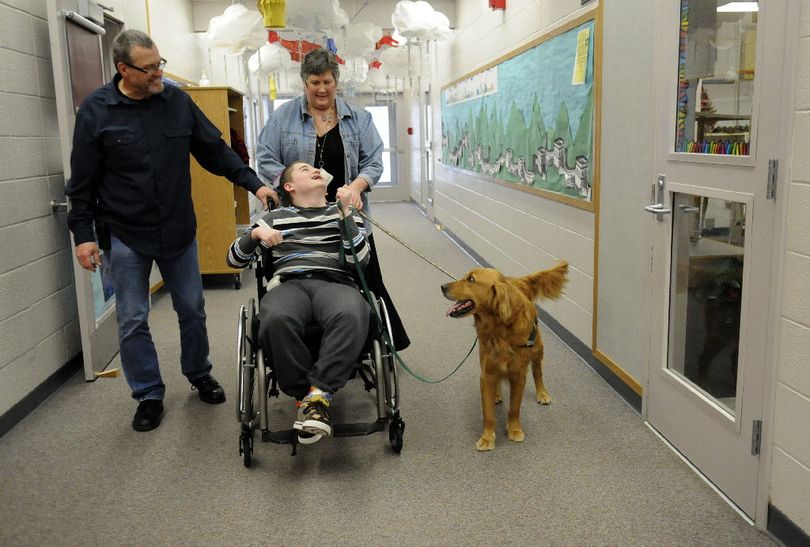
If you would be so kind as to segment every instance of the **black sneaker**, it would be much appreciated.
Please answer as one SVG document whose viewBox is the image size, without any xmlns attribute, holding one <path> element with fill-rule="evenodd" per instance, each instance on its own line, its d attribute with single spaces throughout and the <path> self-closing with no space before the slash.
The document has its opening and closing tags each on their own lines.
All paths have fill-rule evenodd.
<svg viewBox="0 0 810 547">
<path fill-rule="evenodd" d="M 164 410 L 162 401 L 157 399 L 147 399 L 140 402 L 132 422 L 132 426 L 134 430 L 142 432 L 153 430 L 159 426 L 161 421 L 161 417 Z"/>
<path fill-rule="evenodd" d="M 332 432 L 331 421 L 328 413 L 329 399 L 321 395 L 313 395 L 307 397 L 303 400 L 298 408 L 297 419 L 294 425 L 294 429 L 317 436 L 330 436 Z"/>
<path fill-rule="evenodd" d="M 226 401 L 226 397 L 223 389 L 217 381 L 210 374 L 192 381 L 191 380 L 192 390 L 196 389 L 199 393 L 199 398 L 204 402 L 211 404 L 218 404 Z"/>
</svg>

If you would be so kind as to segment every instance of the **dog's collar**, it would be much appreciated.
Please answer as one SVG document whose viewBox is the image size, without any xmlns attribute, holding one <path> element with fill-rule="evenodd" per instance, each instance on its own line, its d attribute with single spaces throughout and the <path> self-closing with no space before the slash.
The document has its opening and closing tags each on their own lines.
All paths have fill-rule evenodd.
<svg viewBox="0 0 810 547">
<path fill-rule="evenodd" d="M 537 327 L 537 321 L 535 321 L 534 325 L 530 334 L 527 343 L 522 347 L 533 347 L 535 344 L 536 339 L 538 330 Z"/>
</svg>

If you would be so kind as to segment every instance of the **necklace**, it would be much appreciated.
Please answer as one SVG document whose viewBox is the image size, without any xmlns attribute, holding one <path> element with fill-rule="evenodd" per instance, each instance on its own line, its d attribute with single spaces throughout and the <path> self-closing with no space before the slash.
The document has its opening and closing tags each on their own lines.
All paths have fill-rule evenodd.
<svg viewBox="0 0 810 547">
<path fill-rule="evenodd" d="M 316 137 L 316 163 L 318 168 L 322 170 L 324 163 L 323 158 L 324 152 L 325 142 L 327 138 L 328 132 L 321 137 Z"/>
<path fill-rule="evenodd" d="M 330 123 L 334 120 L 333 113 L 334 103 L 325 113 L 321 112 L 320 117 L 321 121 L 325 123 Z"/>
</svg>

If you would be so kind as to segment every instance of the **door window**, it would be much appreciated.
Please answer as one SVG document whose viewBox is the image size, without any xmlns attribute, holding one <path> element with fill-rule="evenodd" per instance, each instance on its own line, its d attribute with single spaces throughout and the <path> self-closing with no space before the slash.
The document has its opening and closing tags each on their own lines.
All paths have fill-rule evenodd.
<svg viewBox="0 0 810 547">
<path fill-rule="evenodd" d="M 672 255 L 668 369 L 697 387 L 734 413 L 736 400 L 744 258 L 746 213 L 746 205 L 742 203 L 675 192 L 673 199 Z"/>
<path fill-rule="evenodd" d="M 383 166 L 383 172 L 377 184 L 381 186 L 395 186 L 397 182 L 395 159 L 396 148 L 391 144 L 395 137 L 395 121 L 393 118 L 393 110 L 392 106 L 386 105 L 365 106 L 365 108 L 372 116 L 373 122 L 383 142 L 384 147 L 382 156 Z"/>
<path fill-rule="evenodd" d="M 742 2 L 726 0 L 681 0 L 675 152 L 744 156 L 750 155 L 755 67 L 758 2 Z"/>
</svg>

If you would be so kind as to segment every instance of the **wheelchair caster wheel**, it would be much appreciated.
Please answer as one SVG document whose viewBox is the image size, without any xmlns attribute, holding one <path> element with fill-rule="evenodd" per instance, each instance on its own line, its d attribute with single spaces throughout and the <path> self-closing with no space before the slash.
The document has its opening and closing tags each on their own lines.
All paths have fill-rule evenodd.
<svg viewBox="0 0 810 547">
<path fill-rule="evenodd" d="M 391 423 L 389 427 L 389 441 L 395 453 L 400 453 L 403 447 L 403 434 L 405 425 L 404 421 L 397 417 Z"/>
<path fill-rule="evenodd" d="M 253 440 L 252 435 L 249 436 L 243 433 L 240 437 L 240 449 L 239 451 L 243 458 L 243 462 L 244 466 L 249 468 L 252 462 L 253 444 Z"/>
</svg>

